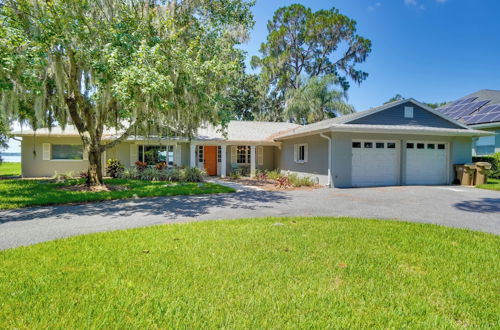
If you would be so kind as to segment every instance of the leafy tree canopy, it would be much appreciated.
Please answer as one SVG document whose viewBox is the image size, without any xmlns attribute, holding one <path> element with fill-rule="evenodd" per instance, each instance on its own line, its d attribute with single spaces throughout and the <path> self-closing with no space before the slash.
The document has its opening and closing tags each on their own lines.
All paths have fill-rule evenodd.
<svg viewBox="0 0 500 330">
<path fill-rule="evenodd" d="M 241 72 L 242 52 L 233 47 L 244 39 L 253 22 L 250 10 L 252 3 L 244 0 L 50 0 L 5 0 L 0 7 L 0 72 L 1 110 L 7 117 L 29 122 L 34 127 L 51 127 L 54 123 L 75 125 L 89 155 L 89 185 L 102 184 L 100 154 L 125 139 L 131 134 L 180 135 L 191 136 L 203 121 L 215 124 L 228 117 L 223 113 L 227 108 L 228 88 Z M 105 127 L 115 129 L 118 136 L 112 141 L 102 141 Z"/>
<path fill-rule="evenodd" d="M 299 4 L 295 4 L 290 6 L 281 8 L 276 11 L 273 18 L 268 24 L 268 36 L 266 42 L 261 45 L 261 57 L 254 56 L 251 63 L 254 68 L 260 68 L 263 79 L 269 86 L 268 96 L 272 98 L 276 108 L 269 110 L 280 112 L 283 106 L 285 95 L 288 90 L 300 88 L 303 80 L 302 76 L 309 78 L 328 75 L 333 75 L 344 90 L 348 90 L 350 80 L 360 83 L 366 79 L 369 74 L 356 68 L 358 64 L 364 62 L 371 51 L 371 41 L 357 34 L 356 21 L 342 14 L 335 8 L 313 12 L 311 9 Z"/>
<path fill-rule="evenodd" d="M 448 103 L 449 102 L 444 102 L 428 103 L 424 102 L 424 104 L 434 109 L 441 107 Z M 397 94 L 384 103 L 385 104 L 393 102 L 398 101 L 405 99 L 401 94 Z"/>
<path fill-rule="evenodd" d="M 321 77 L 312 77 L 298 88 L 289 90 L 286 99 L 286 114 L 290 121 L 305 124 L 311 123 L 338 116 L 340 114 L 348 114 L 354 111 L 353 106 L 347 104 L 346 91 L 334 89 L 338 83 L 337 77 L 330 75 Z"/>
</svg>

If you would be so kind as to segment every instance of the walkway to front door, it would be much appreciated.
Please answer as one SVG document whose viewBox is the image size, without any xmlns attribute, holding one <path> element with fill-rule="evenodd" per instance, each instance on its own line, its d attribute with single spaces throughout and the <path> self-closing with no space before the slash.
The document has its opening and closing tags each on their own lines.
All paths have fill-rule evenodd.
<svg viewBox="0 0 500 330">
<path fill-rule="evenodd" d="M 216 176 L 217 174 L 217 146 L 205 146 L 204 149 L 204 168 L 208 175 L 211 176 Z"/>
</svg>

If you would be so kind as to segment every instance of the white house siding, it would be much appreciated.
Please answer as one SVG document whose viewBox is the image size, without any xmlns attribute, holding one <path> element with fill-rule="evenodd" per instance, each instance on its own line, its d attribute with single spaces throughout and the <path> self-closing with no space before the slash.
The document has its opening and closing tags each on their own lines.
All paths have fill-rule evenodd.
<svg viewBox="0 0 500 330">
<path fill-rule="evenodd" d="M 21 145 L 21 151 L 22 173 L 23 177 L 50 177 L 56 173 L 66 173 L 71 171 L 76 175 L 88 169 L 88 160 L 43 160 L 43 143 L 56 144 L 81 144 L 81 139 L 77 137 L 23 137 Z"/>
</svg>

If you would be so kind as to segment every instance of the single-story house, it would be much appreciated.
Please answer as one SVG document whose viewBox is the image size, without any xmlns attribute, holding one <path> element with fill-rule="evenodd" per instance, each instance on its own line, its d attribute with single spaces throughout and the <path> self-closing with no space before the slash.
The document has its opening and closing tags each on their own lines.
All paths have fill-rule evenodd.
<svg viewBox="0 0 500 330">
<path fill-rule="evenodd" d="M 489 131 L 495 134 L 476 138 L 473 141 L 473 155 L 486 155 L 500 152 L 500 90 L 481 90 L 449 103 L 437 109 L 437 111 L 463 123 L 474 129 L 479 129 Z"/>
<path fill-rule="evenodd" d="M 224 134 L 219 128 L 201 127 L 194 138 L 190 140 L 178 137 L 163 139 L 132 137 L 104 153 L 103 159 L 119 159 L 125 166 L 134 166 L 136 161 L 144 161 L 152 164 L 164 160 L 170 165 L 189 166 L 203 168 L 210 175 L 224 177 L 237 168 L 245 168 L 250 175 L 259 169 L 278 169 L 313 178 L 320 184 L 335 187 L 352 187 L 394 185 L 449 184 L 454 180 L 454 164 L 470 163 L 472 156 L 471 146 L 473 138 L 492 134 L 473 129 L 410 98 L 364 111 L 303 126 L 290 123 L 231 121 Z M 50 130 L 26 131 L 17 133 L 22 139 L 22 173 L 24 177 L 52 176 L 55 172 L 84 171 L 88 165 L 78 134 L 71 126 L 65 130 L 55 127 Z M 108 131 L 102 139 L 112 139 L 113 133 Z"/>
</svg>

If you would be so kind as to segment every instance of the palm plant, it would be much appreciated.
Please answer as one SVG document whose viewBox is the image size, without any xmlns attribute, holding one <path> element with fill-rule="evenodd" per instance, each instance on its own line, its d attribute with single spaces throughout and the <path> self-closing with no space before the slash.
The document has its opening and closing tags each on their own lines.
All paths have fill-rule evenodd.
<svg viewBox="0 0 500 330">
<path fill-rule="evenodd" d="M 287 93 L 285 109 L 286 115 L 290 121 L 302 124 L 307 124 L 342 115 L 354 112 L 353 106 L 347 103 L 347 96 L 345 92 L 339 89 L 335 89 L 335 86 L 339 85 L 338 79 L 332 75 L 327 75 L 322 77 L 313 77 L 304 82 L 299 88 L 291 90 Z"/>
</svg>

